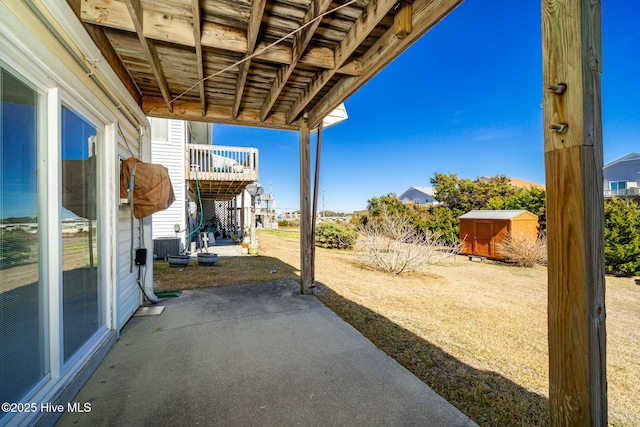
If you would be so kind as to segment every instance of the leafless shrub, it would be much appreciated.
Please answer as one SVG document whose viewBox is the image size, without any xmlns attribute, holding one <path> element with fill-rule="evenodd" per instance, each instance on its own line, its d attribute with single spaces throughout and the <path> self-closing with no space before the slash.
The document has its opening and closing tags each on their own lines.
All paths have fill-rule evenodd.
<svg viewBox="0 0 640 427">
<path fill-rule="evenodd" d="M 407 218 L 399 216 L 393 216 L 383 212 L 382 216 L 377 221 L 370 221 L 360 229 L 360 235 L 356 248 L 358 258 L 362 263 L 375 269 L 397 274 L 413 271 L 419 267 L 436 263 L 460 252 L 460 244 L 448 244 L 438 236 L 428 232 L 424 233 L 417 232 Z"/>
<path fill-rule="evenodd" d="M 547 261 L 547 248 L 546 237 L 543 236 L 536 239 L 526 235 L 521 234 L 513 235 L 509 233 L 503 242 L 496 244 L 497 252 L 506 257 L 507 261 L 512 262 L 518 266 L 531 268 L 538 264 L 542 265 L 546 265 Z"/>
</svg>

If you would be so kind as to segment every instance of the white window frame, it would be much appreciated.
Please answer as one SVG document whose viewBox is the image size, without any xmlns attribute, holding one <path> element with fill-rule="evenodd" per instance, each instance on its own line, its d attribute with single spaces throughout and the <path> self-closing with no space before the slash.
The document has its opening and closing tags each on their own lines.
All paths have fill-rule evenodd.
<svg viewBox="0 0 640 427">
<path fill-rule="evenodd" d="M 57 316 L 59 339 L 55 342 L 59 344 L 55 354 L 56 360 L 61 368 L 60 375 L 65 375 L 89 353 L 91 353 L 96 342 L 102 342 L 101 337 L 105 336 L 111 329 L 112 322 L 109 316 L 110 310 L 108 304 L 109 300 L 108 296 L 112 294 L 108 288 L 104 270 L 107 258 L 102 241 L 106 231 L 105 227 L 109 219 L 105 217 L 103 206 L 108 200 L 103 193 L 102 184 L 105 180 L 104 169 L 101 164 L 104 153 L 105 137 L 108 123 L 89 108 L 77 97 L 65 90 L 61 89 L 54 92 L 58 93 L 57 108 L 56 134 L 58 135 L 57 143 L 58 151 L 55 158 L 49 158 L 50 164 L 56 163 L 57 173 L 57 180 L 51 179 L 51 181 L 56 181 L 57 186 L 54 194 L 58 195 L 56 206 L 58 217 L 57 224 L 61 224 L 61 175 L 60 164 L 61 158 L 62 134 L 61 109 L 63 103 L 73 109 L 76 113 L 81 114 L 83 119 L 95 126 L 97 132 L 100 136 L 97 141 L 96 148 L 96 154 L 99 160 L 96 165 L 99 185 L 97 189 L 98 215 L 98 281 L 101 308 L 100 309 L 102 325 L 65 363 L 64 359 L 63 338 L 64 324 L 62 314 L 63 293 L 62 288 L 63 283 L 62 274 L 62 238 L 61 225 L 59 225 L 57 240 L 59 244 L 58 254 L 60 254 L 57 265 L 59 267 L 58 286 L 59 303 Z"/>
<path fill-rule="evenodd" d="M 619 180 L 617 181 L 610 181 L 609 184 L 609 189 L 613 191 L 624 190 L 626 190 L 628 187 L 628 181 Z M 619 188 L 620 186 L 620 184 L 624 184 L 624 188 Z M 618 188 L 613 188 L 614 186 L 614 185 Z"/>
</svg>

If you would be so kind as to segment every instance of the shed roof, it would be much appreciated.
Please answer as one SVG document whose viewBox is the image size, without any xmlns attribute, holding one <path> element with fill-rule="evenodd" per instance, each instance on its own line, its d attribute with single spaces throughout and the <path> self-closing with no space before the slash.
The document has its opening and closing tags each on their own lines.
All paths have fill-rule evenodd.
<svg viewBox="0 0 640 427">
<path fill-rule="evenodd" d="M 509 219 L 514 219 L 520 216 L 527 216 L 533 219 L 537 219 L 538 217 L 530 212 L 525 210 L 472 210 L 459 217 L 461 219 L 500 219 L 504 220 Z"/>
<path fill-rule="evenodd" d="M 101 51 L 147 116 L 284 129 L 299 130 L 299 118 L 307 113 L 309 129 L 313 127 L 458 5 L 463 0 L 420 0 L 401 2 L 397 0 L 136 0 L 66 0 Z"/>
</svg>

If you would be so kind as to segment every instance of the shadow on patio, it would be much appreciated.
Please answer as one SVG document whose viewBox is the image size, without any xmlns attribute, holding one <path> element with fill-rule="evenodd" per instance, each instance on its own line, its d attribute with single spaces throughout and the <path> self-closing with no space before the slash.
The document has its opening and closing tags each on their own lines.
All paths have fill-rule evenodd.
<svg viewBox="0 0 640 427">
<path fill-rule="evenodd" d="M 436 345 L 420 337 L 376 312 L 341 296 L 326 285 L 319 283 L 318 298 L 330 309 L 355 328 L 381 350 L 405 367 L 454 406 L 483 426 L 504 426 L 511 425 L 544 426 L 549 425 L 549 406 L 547 397 L 528 390 L 496 372 L 474 368 L 454 357 Z M 429 307 L 424 307 L 424 315 L 429 316 Z"/>
<path fill-rule="evenodd" d="M 62 426 L 95 425 L 163 425 L 278 426 L 295 425 L 316 426 L 339 425 L 466 426 L 474 423 L 376 347 L 312 296 L 304 296 L 299 293 L 299 284 L 292 279 L 258 284 L 202 289 L 184 292 L 180 298 L 162 301 L 166 307 L 161 316 L 132 318 L 124 328 L 120 339 L 73 401 L 91 404 L 91 413 L 65 413 L 57 423 Z"/>
</svg>

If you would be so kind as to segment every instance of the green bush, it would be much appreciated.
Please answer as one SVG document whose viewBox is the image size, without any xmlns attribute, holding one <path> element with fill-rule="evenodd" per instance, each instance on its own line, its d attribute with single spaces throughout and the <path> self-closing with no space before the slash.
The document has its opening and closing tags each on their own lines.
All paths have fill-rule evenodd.
<svg viewBox="0 0 640 427">
<path fill-rule="evenodd" d="M 640 273 L 640 208 L 634 203 L 627 204 L 624 200 L 613 199 L 605 202 L 605 263 L 607 273 L 625 276 L 631 276 Z"/>
<path fill-rule="evenodd" d="M 283 219 L 278 221 L 278 226 L 281 227 L 299 227 L 300 225 L 300 221 L 298 220 L 287 220 Z"/>
<path fill-rule="evenodd" d="M 357 232 L 352 228 L 342 223 L 322 222 L 317 224 L 315 234 L 316 242 L 316 246 L 325 248 L 348 249 L 352 248 L 357 239 Z"/>
<path fill-rule="evenodd" d="M 8 268 L 19 264 L 31 255 L 31 246 L 29 242 L 29 237 L 27 233 L 19 229 L 12 231 L 4 231 L 0 237 L 0 269 Z"/>
</svg>

